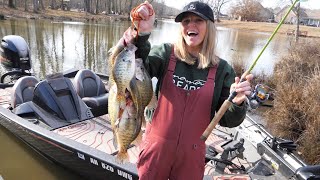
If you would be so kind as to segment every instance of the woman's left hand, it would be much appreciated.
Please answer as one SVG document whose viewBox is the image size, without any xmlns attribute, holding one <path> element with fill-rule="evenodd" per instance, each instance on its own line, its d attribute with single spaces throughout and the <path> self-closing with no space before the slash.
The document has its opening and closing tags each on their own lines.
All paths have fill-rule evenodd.
<svg viewBox="0 0 320 180">
<path fill-rule="evenodd" d="M 251 85 L 250 81 L 253 79 L 253 75 L 251 74 L 250 74 L 246 76 L 246 80 L 240 83 L 239 84 L 240 78 L 238 77 L 235 78 L 235 83 L 232 84 L 230 89 L 230 93 L 235 89 L 237 93 L 237 96 L 233 99 L 233 103 L 240 105 L 246 98 L 247 95 L 248 97 L 251 93 Z"/>
</svg>

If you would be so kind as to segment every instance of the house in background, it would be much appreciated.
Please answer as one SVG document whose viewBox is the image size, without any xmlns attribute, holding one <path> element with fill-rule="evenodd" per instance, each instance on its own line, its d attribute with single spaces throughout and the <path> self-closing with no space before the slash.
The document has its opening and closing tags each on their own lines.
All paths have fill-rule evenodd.
<svg viewBox="0 0 320 180">
<path fill-rule="evenodd" d="M 320 27 L 320 10 L 313 10 L 300 8 L 300 24 L 311 26 Z M 276 22 L 280 22 L 281 20 L 285 15 L 289 8 L 289 6 L 287 6 L 285 7 L 276 13 L 275 14 L 275 20 Z M 297 22 L 297 18 L 295 14 L 291 11 L 288 16 L 285 20 L 284 23 L 291 24 L 296 24 Z"/>
<path fill-rule="evenodd" d="M 291 7 L 287 6 L 286 6 L 276 13 L 275 14 L 275 22 L 280 22 L 285 15 L 289 9 Z M 289 24 L 296 24 L 297 22 L 297 18 L 294 12 L 290 11 L 289 15 L 287 17 L 284 21 L 284 23 Z M 305 9 L 301 8 L 300 11 L 300 23 L 302 23 L 302 19 L 307 17 L 307 15 L 305 11 Z"/>
<path fill-rule="evenodd" d="M 306 13 L 307 13 L 307 17 L 302 18 L 303 22 L 303 24 L 309 26 L 320 27 L 320 10 L 307 10 Z"/>
</svg>

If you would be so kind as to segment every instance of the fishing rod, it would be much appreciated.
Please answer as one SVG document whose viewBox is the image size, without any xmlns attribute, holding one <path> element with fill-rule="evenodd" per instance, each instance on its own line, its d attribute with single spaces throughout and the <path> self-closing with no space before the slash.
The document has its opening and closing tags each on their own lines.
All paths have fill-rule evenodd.
<svg viewBox="0 0 320 180">
<path fill-rule="evenodd" d="M 218 124 L 222 117 L 230 106 L 232 105 L 232 101 L 235 97 L 237 94 L 237 93 L 234 89 L 230 94 L 227 100 L 225 100 L 220 108 L 213 118 L 208 126 L 200 138 L 201 140 L 206 141 L 209 136 L 217 124 Z M 270 37 L 265 45 L 260 52 L 257 57 L 247 71 L 245 71 L 241 77 L 240 82 L 241 82 L 245 81 L 245 77 L 250 74 L 251 71 L 255 66 L 257 62 L 273 38 L 280 28 L 284 21 L 287 17 L 295 5 L 299 0 L 295 0 L 293 4 L 290 7 L 288 11 L 278 25 Z M 306 0 L 302 0 L 300 1 L 304 1 Z"/>
</svg>

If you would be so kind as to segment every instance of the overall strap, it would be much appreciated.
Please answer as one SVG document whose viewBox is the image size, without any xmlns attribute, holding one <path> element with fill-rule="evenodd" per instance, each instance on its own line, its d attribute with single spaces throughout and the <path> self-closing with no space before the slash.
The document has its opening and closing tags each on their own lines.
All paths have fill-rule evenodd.
<svg viewBox="0 0 320 180">
<path fill-rule="evenodd" d="M 210 67 L 208 75 L 208 78 L 206 79 L 211 80 L 215 81 L 216 73 L 218 68 L 218 64 L 217 64 L 212 67 Z"/>
<path fill-rule="evenodd" d="M 174 72 L 177 60 L 176 62 L 176 58 L 174 52 L 174 46 L 172 46 L 171 49 L 172 49 L 171 52 L 168 66 L 167 70 L 173 72 Z"/>
</svg>

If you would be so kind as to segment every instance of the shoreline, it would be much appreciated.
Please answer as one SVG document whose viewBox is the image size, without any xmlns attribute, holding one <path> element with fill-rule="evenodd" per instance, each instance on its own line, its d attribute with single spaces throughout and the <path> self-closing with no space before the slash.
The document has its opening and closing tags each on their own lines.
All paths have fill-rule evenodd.
<svg viewBox="0 0 320 180">
<path fill-rule="evenodd" d="M 47 9 L 38 13 L 34 13 L 31 11 L 26 12 L 21 8 L 14 9 L 6 7 L 0 7 L 0 19 L 2 14 L 5 19 L 19 18 L 36 19 L 46 19 L 60 21 L 71 21 L 90 22 L 88 21 L 96 22 L 119 21 L 129 21 L 129 15 L 116 15 L 108 14 L 110 15 L 100 14 L 96 15 L 84 12 L 79 12 L 75 10 L 68 11 Z M 217 26 L 247 31 L 264 32 L 272 33 L 276 28 L 278 24 L 277 23 L 259 22 L 248 22 L 233 20 L 221 20 L 221 22 L 217 23 Z M 320 27 L 313 27 L 300 25 L 300 31 L 306 32 L 305 37 L 310 38 L 320 38 Z M 287 24 L 283 24 L 277 33 L 282 34 L 290 34 L 291 31 L 296 29 L 296 25 Z M 290 35 L 293 36 L 293 34 Z"/>
</svg>

